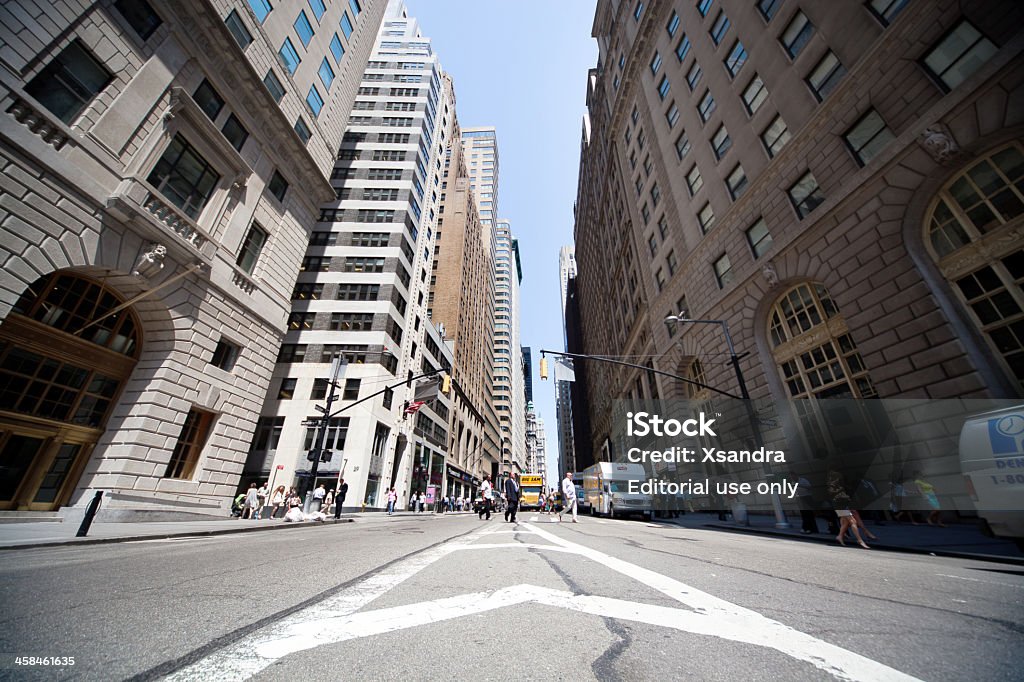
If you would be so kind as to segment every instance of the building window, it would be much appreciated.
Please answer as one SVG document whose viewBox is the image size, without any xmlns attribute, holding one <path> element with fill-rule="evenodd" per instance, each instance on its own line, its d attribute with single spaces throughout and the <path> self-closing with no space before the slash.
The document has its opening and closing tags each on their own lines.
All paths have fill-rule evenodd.
<svg viewBox="0 0 1024 682">
<path fill-rule="evenodd" d="M 747 239 L 755 260 L 759 258 L 766 253 L 772 244 L 772 238 L 769 232 L 766 223 L 762 217 L 746 231 Z"/>
<path fill-rule="evenodd" d="M 318 117 L 324 105 L 324 102 L 315 85 L 312 84 L 306 98 L 306 103 L 314 118 Z"/>
<path fill-rule="evenodd" d="M 656 237 L 652 234 L 649 238 L 648 244 L 649 248 L 652 258 L 656 256 L 658 243 Z"/>
<path fill-rule="evenodd" d="M 657 290 L 659 292 L 663 291 L 666 280 L 665 279 L 664 273 L 662 268 L 658 268 L 655 275 Z"/>
<path fill-rule="evenodd" d="M 710 9 L 713 4 L 713 0 L 698 0 L 696 4 L 701 16 L 706 17 Z"/>
<path fill-rule="evenodd" d="M 923 57 L 923 62 L 928 71 L 938 79 L 947 91 L 956 87 L 976 71 L 997 52 L 998 48 L 967 20 L 963 20 Z"/>
<path fill-rule="evenodd" d="M 706 203 L 698 214 L 698 220 L 702 233 L 705 234 L 714 226 L 715 217 L 710 203 Z"/>
<path fill-rule="evenodd" d="M 635 20 L 639 21 L 643 11 L 644 6 L 642 1 L 638 1 L 635 6 L 633 14 Z"/>
<path fill-rule="evenodd" d="M 734 276 L 731 269 L 731 264 L 727 254 L 723 254 L 719 259 L 714 262 L 713 267 L 716 279 L 719 289 L 723 289 L 733 282 Z"/>
<path fill-rule="evenodd" d="M 800 53 L 806 45 L 813 33 L 814 27 L 807 18 L 802 11 L 798 11 L 788 24 L 780 39 L 787 53 L 790 57 L 795 59 Z"/>
<path fill-rule="evenodd" d="M 755 113 L 767 98 L 768 94 L 767 90 L 760 76 L 755 74 L 755 76 L 744 90 L 742 96 L 745 107 L 751 116 Z"/>
<path fill-rule="evenodd" d="M 788 191 L 791 200 L 800 218 L 805 217 L 824 201 L 824 196 L 820 189 L 816 180 L 811 172 L 806 172 Z"/>
<path fill-rule="evenodd" d="M 847 71 L 833 52 L 829 51 L 817 65 L 807 78 L 807 81 L 818 100 L 822 101 L 838 84 Z"/>
<path fill-rule="evenodd" d="M 274 72 L 270 69 L 263 80 L 264 84 L 272 96 L 275 102 L 279 103 L 285 94 L 285 90 Z"/>
<path fill-rule="evenodd" d="M 681 160 L 685 157 L 690 150 L 691 146 L 685 131 L 682 131 L 675 142 L 675 148 L 677 152 L 678 159 Z"/>
<path fill-rule="evenodd" d="M 318 401 L 326 399 L 330 385 L 328 379 L 314 379 L 313 385 L 309 396 L 309 400 Z"/>
<path fill-rule="evenodd" d="M 142 40 L 146 41 L 163 22 L 146 0 L 117 0 L 113 5 Z"/>
<path fill-rule="evenodd" d="M 187 415 L 167 468 L 164 474 L 164 478 L 183 479 L 187 480 L 192 478 L 198 463 L 201 451 L 207 439 L 214 417 L 212 413 L 192 408 Z"/>
<path fill-rule="evenodd" d="M 374 314 L 370 313 L 332 313 L 329 328 L 334 331 L 372 331 Z"/>
<path fill-rule="evenodd" d="M 660 200 L 660 189 L 657 183 L 655 183 L 650 190 L 650 194 L 652 202 L 652 206 L 657 207 Z"/>
<path fill-rule="evenodd" d="M 261 227 L 257 223 L 253 223 L 248 232 L 243 243 L 237 259 L 236 264 L 247 274 L 252 275 L 262 250 L 268 239 L 268 233 Z"/>
<path fill-rule="evenodd" d="M 147 178 L 147 182 L 172 203 L 193 219 L 198 219 L 199 214 L 207 202 L 220 179 L 220 175 L 211 166 L 184 138 L 181 134 L 176 134 Z"/>
<path fill-rule="evenodd" d="M 654 56 L 650 64 L 650 68 L 652 75 L 656 75 L 660 69 L 661 63 L 662 65 L 662 60 L 659 53 L 655 52 Z"/>
<path fill-rule="evenodd" d="M 295 30 L 304 48 L 308 48 L 310 42 L 314 34 L 313 28 L 308 20 L 304 10 L 301 10 L 294 24 Z"/>
<path fill-rule="evenodd" d="M 892 131 L 888 129 L 884 121 L 875 109 L 870 109 L 844 136 L 845 141 L 860 165 L 865 165 L 885 147 L 894 137 Z"/>
<path fill-rule="evenodd" d="M 667 218 L 663 215 L 658 222 L 658 226 L 660 237 L 664 241 L 666 237 L 668 229 L 668 223 Z"/>
<path fill-rule="evenodd" d="M 687 186 L 691 197 L 695 195 L 698 190 L 702 187 L 703 183 L 702 177 L 697 166 L 695 164 L 687 174 L 686 177 Z"/>
<path fill-rule="evenodd" d="M 208 117 L 212 122 L 216 119 L 224 104 L 224 100 L 216 91 L 206 78 L 204 79 L 194 93 L 193 98 L 196 103 Z"/>
<path fill-rule="evenodd" d="M 641 210 L 643 221 L 645 225 L 649 222 L 651 213 L 649 207 L 647 203 L 642 206 Z"/>
<path fill-rule="evenodd" d="M 311 132 L 307 125 L 304 121 L 301 116 L 296 121 L 294 127 L 296 133 L 304 144 L 308 143 L 308 142 L 311 137 Z"/>
<path fill-rule="evenodd" d="M 312 330 L 316 319 L 316 314 L 311 312 L 294 312 L 289 315 L 287 326 L 288 330 Z"/>
<path fill-rule="evenodd" d="M 773 158 L 789 140 L 791 136 L 785 123 L 781 116 L 778 114 L 772 122 L 761 135 L 762 142 L 769 156 Z"/>
<path fill-rule="evenodd" d="M 688 53 L 691 47 L 691 42 L 684 32 L 677 46 L 675 52 L 679 61 L 682 62 Z"/>
<path fill-rule="evenodd" d="M 277 395 L 277 400 L 290 400 L 294 398 L 295 391 L 297 384 L 297 378 L 283 378 L 280 383 Z"/>
<path fill-rule="evenodd" d="M 870 0 L 867 5 L 884 26 L 891 24 L 896 15 L 898 15 L 906 5 L 909 0 Z"/>
<path fill-rule="evenodd" d="M 703 97 L 698 107 L 700 117 L 702 121 L 706 123 L 710 118 L 716 107 L 714 99 L 708 89 Z"/>
<path fill-rule="evenodd" d="M 328 93 L 336 74 L 325 57 L 318 72 L 321 81 Z"/>
<path fill-rule="evenodd" d="M 350 40 L 353 32 L 353 27 L 347 13 L 343 13 L 340 23 L 341 28 L 346 40 Z"/>
<path fill-rule="evenodd" d="M 282 344 L 279 350 L 278 356 L 276 360 L 277 363 L 302 363 L 305 361 L 307 346 L 303 344 Z"/>
<path fill-rule="evenodd" d="M 733 200 L 738 199 L 746 189 L 748 182 L 746 175 L 741 165 L 738 164 L 729 175 L 726 181 L 728 189 Z"/>
<path fill-rule="evenodd" d="M 253 41 L 252 36 L 241 19 L 236 10 L 232 10 L 225 18 L 225 24 L 242 50 L 244 51 L 247 46 Z"/>
<path fill-rule="evenodd" d="M 666 262 L 668 269 L 670 277 L 674 275 L 678 268 L 678 262 L 674 250 L 670 250 L 666 258 Z"/>
<path fill-rule="evenodd" d="M 71 43 L 29 82 L 25 85 L 25 91 L 64 123 L 70 125 L 92 100 L 99 93 L 112 81 L 112 74 L 76 39 Z"/>
<path fill-rule="evenodd" d="M 271 194 L 280 201 L 282 202 L 289 186 L 288 182 L 283 177 L 276 169 L 273 174 L 270 182 L 267 187 Z"/>
<path fill-rule="evenodd" d="M 310 7 L 319 23 L 321 21 L 326 10 L 323 0 L 308 0 Z"/>
<path fill-rule="evenodd" d="M 669 110 L 665 114 L 669 129 L 672 129 L 678 121 L 680 114 L 679 110 L 674 101 L 670 104 Z"/>
<path fill-rule="evenodd" d="M 712 40 L 716 46 L 719 45 L 727 33 L 730 25 L 729 20 L 724 11 L 720 11 L 712 27 L 709 32 Z"/>
<path fill-rule="evenodd" d="M 343 400 L 357 400 L 358 398 L 361 380 L 357 378 L 346 379 L 342 397 Z"/>
<path fill-rule="evenodd" d="M 930 245 L 941 272 L 951 284 L 975 324 L 985 337 L 994 355 L 1020 386 L 1024 389 L 1024 252 L 1012 232 L 1024 210 L 1024 147 L 1014 142 L 974 161 L 942 188 L 927 222 L 926 242 Z"/>
<path fill-rule="evenodd" d="M 660 99 L 664 100 L 664 99 L 670 90 L 670 84 L 667 75 L 663 76 L 658 86 L 658 92 Z"/>
<path fill-rule="evenodd" d="M 222 128 L 222 132 L 231 145 L 237 150 L 240 151 L 248 137 L 248 132 L 234 114 L 230 114 Z"/>
<path fill-rule="evenodd" d="M 786 292 L 773 307 L 769 320 L 769 336 L 773 348 L 772 352 L 790 396 L 794 398 L 868 398 L 876 394 L 852 337 L 848 333 L 831 331 L 845 327 L 842 316 L 826 288 L 819 283 L 803 283 Z M 815 443 L 825 439 L 817 437 L 820 427 L 808 418 L 811 414 L 810 403 L 797 408 L 805 436 Z"/>
<path fill-rule="evenodd" d="M 289 75 L 293 75 L 301 61 L 296 49 L 289 38 L 286 38 L 282 44 L 278 54 L 282 65 Z"/>
<path fill-rule="evenodd" d="M 711 144 L 717 160 L 721 160 L 732 144 L 731 139 L 725 126 L 721 125 L 712 137 Z"/>
<path fill-rule="evenodd" d="M 691 66 L 687 73 L 686 78 L 690 92 L 694 91 L 702 76 L 702 71 L 699 63 L 695 61 Z"/>
<path fill-rule="evenodd" d="M 759 11 L 764 18 L 766 22 L 770 22 L 775 15 L 782 4 L 784 0 L 758 0 L 757 6 Z"/>
<path fill-rule="evenodd" d="M 673 12 L 666 26 L 666 30 L 670 38 L 674 36 L 680 24 L 680 19 L 677 12 L 673 11 Z"/>
<path fill-rule="evenodd" d="M 332 38 L 330 45 L 330 49 L 336 63 L 340 65 L 340 63 L 345 53 L 344 48 L 337 34 L 335 33 Z"/>
<path fill-rule="evenodd" d="M 272 7 L 269 0 L 248 0 L 249 5 L 256 17 L 258 21 L 262 24 L 272 10 Z"/>
<path fill-rule="evenodd" d="M 748 57 L 747 52 L 741 42 L 737 41 L 726 60 L 725 64 L 730 76 L 734 78 L 739 72 L 746 62 Z"/>
</svg>

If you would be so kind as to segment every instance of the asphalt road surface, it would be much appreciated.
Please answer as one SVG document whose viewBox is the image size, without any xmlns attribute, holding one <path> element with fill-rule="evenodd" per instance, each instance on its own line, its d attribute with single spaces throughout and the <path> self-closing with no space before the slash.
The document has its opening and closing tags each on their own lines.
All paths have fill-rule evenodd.
<svg viewBox="0 0 1024 682">
<path fill-rule="evenodd" d="M 0 552 L 0 675 L 3 679 L 342 680 L 876 680 L 1020 680 L 1024 653 L 1024 569 L 1010 565 L 867 550 L 680 527 L 671 524 L 581 517 L 579 523 L 552 523 L 548 517 L 525 513 L 515 525 L 468 515 L 372 517 L 355 523 L 273 532 Z M 15 665 L 15 657 L 74 657 L 74 666 Z"/>
</svg>

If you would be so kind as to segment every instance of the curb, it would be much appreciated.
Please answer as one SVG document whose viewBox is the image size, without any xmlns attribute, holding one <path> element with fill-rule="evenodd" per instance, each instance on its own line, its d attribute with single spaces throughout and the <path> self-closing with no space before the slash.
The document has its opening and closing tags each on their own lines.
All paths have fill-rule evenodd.
<svg viewBox="0 0 1024 682">
<path fill-rule="evenodd" d="M 144 535 L 122 536 L 103 538 L 78 538 L 54 541 L 5 545 L 0 545 L 0 551 L 49 547 L 107 544 L 148 540 L 156 540 L 183 537 L 202 537 L 282 530 L 288 528 L 315 527 L 345 523 L 355 523 L 355 518 L 319 521 L 310 521 L 233 529 L 201 530 L 173 532 Z"/>
<path fill-rule="evenodd" d="M 1024 557 L 1020 557 L 962 552 L 948 550 L 920 548 L 881 544 L 876 542 L 871 545 L 872 550 L 878 549 L 882 551 L 965 559 L 989 562 L 1006 563 L 1024 566 Z M 706 523 L 701 527 L 730 532 L 782 538 L 804 542 L 814 542 L 820 544 L 834 544 L 834 538 L 821 538 L 812 536 L 798 535 L 766 529 L 756 529 L 749 527 L 722 525 L 714 523 Z"/>
</svg>

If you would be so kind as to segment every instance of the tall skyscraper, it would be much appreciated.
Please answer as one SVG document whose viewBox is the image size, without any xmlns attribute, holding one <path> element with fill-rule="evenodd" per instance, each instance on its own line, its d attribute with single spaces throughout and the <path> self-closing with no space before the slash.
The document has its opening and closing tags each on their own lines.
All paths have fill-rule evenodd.
<svg viewBox="0 0 1024 682">
<path fill-rule="evenodd" d="M 5 390 L 0 458 L 6 468 L 0 509 L 82 510 L 99 488 L 106 492 L 101 514 L 112 519 L 207 513 L 222 518 L 234 494 L 291 307 L 288 298 L 320 203 L 334 196 L 328 179 L 364 65 L 385 9 L 382 0 L 323 3 L 180 0 L 172 3 L 5 3 L 0 35 L 4 70 L 0 142 L 4 159 L 2 250 L 5 276 L 0 287 L 0 383 Z"/>
<path fill-rule="evenodd" d="M 571 394 L 574 382 L 556 381 L 556 419 L 558 431 L 559 455 L 561 469 L 571 471 L 578 471 L 575 453 Z M 559 253 L 559 272 L 561 317 L 563 329 L 563 348 L 568 351 L 566 324 L 566 302 L 569 280 L 575 278 L 577 273 L 573 246 L 562 246 Z"/>
<path fill-rule="evenodd" d="M 349 484 L 348 506 L 384 507 L 386 489 L 394 484 L 404 499 L 433 485 L 440 494 L 445 483 L 449 403 L 444 395 L 411 414 L 403 414 L 404 402 L 415 400 L 409 378 L 451 367 L 451 353 L 426 313 L 446 140 L 444 134 L 454 117 L 453 102 L 432 44 L 399 1 L 390 2 L 363 77 L 330 179 L 336 195 L 322 206 L 293 290 L 287 335 L 279 353 L 271 392 L 267 395 L 246 472 L 261 479 L 273 474 L 284 485 L 325 483 L 329 489 L 340 476 Z M 307 454 L 317 440 L 316 408 L 325 399 L 329 367 L 335 357 L 347 360 L 338 409 L 362 401 L 357 408 L 331 419 L 325 448 L 333 454 L 312 482 Z"/>
<path fill-rule="evenodd" d="M 519 317 L 520 287 L 522 276 L 517 239 L 513 238 L 509 221 L 498 219 L 496 223 L 494 380 L 494 401 L 503 440 L 509 444 L 509 460 L 506 467 L 522 472 L 526 467 L 525 408 Z"/>
<path fill-rule="evenodd" d="M 650 366 L 698 382 L 675 381 L 630 368 L 591 364 L 588 392 L 593 452 L 607 451 L 611 400 L 619 398 L 708 398 L 709 387 L 739 393 L 722 323 L 728 326 L 750 394 L 779 403 L 835 397 L 1019 397 L 1024 395 L 1024 300 L 1021 237 L 1024 108 L 1007 104 L 1021 98 L 1023 5 L 1005 0 L 811 3 L 761 1 L 630 3 L 599 0 L 592 30 L 600 49 L 599 65 L 589 73 L 575 228 L 579 303 L 585 353 L 652 358 Z M 835 447 L 814 434 L 829 432 L 822 414 L 812 411 L 799 418 L 806 449 L 821 458 Z M 664 322 L 670 314 L 716 324 Z"/>
</svg>

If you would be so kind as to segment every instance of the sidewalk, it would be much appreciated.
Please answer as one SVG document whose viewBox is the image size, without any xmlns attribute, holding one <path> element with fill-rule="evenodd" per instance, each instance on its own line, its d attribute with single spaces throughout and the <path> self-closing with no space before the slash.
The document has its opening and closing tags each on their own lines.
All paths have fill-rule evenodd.
<svg viewBox="0 0 1024 682">
<path fill-rule="evenodd" d="M 873 541 L 864 536 L 866 543 L 873 549 L 897 551 L 993 561 L 1001 561 L 1024 565 L 1024 555 L 1013 542 L 1003 539 L 985 537 L 977 526 L 969 524 L 949 524 L 944 528 L 925 524 L 895 523 L 890 522 L 882 525 L 866 520 L 867 528 L 879 538 Z M 664 522 L 691 528 L 709 528 L 838 545 L 834 534 L 823 532 L 805 535 L 801 533 L 799 515 L 788 516 L 791 529 L 776 529 L 774 515 L 749 515 L 749 526 L 734 523 L 730 514 L 728 521 L 719 521 L 716 514 L 700 513 L 688 513 L 675 519 L 656 519 L 657 522 Z M 847 546 L 858 549 L 855 539 L 846 539 Z M 824 532 L 826 525 L 824 520 L 818 519 L 818 528 Z"/>
</svg>

